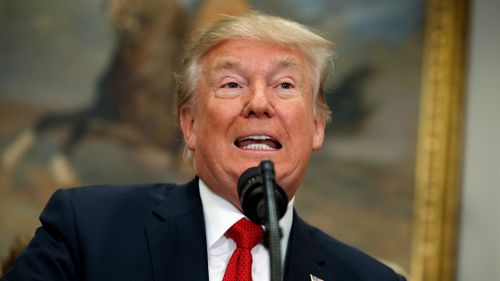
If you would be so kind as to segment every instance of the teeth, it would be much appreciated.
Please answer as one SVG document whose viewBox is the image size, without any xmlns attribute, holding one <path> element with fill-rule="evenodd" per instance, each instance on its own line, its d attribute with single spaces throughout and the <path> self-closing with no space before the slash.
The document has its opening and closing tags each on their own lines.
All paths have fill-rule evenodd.
<svg viewBox="0 0 500 281">
<path fill-rule="evenodd" d="M 243 137 L 235 141 L 234 144 L 240 148 L 246 150 L 250 150 L 271 151 L 275 151 L 281 148 L 281 144 L 273 139 L 273 138 L 267 135 L 248 135 L 250 136 Z"/>
<path fill-rule="evenodd" d="M 270 139 L 272 138 L 266 135 L 251 135 L 253 136 L 249 136 L 242 139 L 245 140 L 249 140 L 247 139 L 256 140 L 265 140 Z"/>
<path fill-rule="evenodd" d="M 243 147 L 242 147 L 243 149 L 252 150 L 275 150 L 275 149 L 271 147 L 266 144 L 250 144 Z"/>
</svg>

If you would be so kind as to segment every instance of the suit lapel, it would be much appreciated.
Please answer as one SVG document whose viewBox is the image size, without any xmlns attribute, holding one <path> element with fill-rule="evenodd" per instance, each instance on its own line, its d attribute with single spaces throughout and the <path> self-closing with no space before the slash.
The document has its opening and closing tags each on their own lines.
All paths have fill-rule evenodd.
<svg viewBox="0 0 500 281">
<path fill-rule="evenodd" d="M 208 280 L 207 252 L 203 211 L 198 188 L 198 179 L 196 178 L 185 186 L 176 187 L 166 191 L 165 196 L 162 203 L 157 206 L 153 211 L 151 220 L 146 227 L 146 231 L 155 281 L 170 280 Z"/>
<path fill-rule="evenodd" d="M 311 280 L 311 275 L 326 281 L 333 281 L 330 276 L 328 279 L 325 269 L 325 258 L 321 248 L 316 243 L 310 232 L 310 227 L 306 225 L 304 221 L 298 217 L 294 211 L 294 217 L 288 245 L 285 264 L 284 279 L 286 281 L 307 281 Z"/>
<path fill-rule="evenodd" d="M 153 272 L 154 281 L 173 280 L 208 280 L 208 267 L 205 228 L 202 204 L 199 196 L 198 177 L 185 186 L 170 187 L 161 198 L 161 202 L 152 212 L 151 219 L 145 229 L 149 247 Z M 284 275 L 284 281 L 310 281 L 312 275 L 326 281 L 335 281 L 331 276 L 327 276 L 325 269 L 325 259 L 320 246 L 316 245 L 315 239 L 311 234 L 311 229 L 295 212 L 287 250 Z"/>
</svg>

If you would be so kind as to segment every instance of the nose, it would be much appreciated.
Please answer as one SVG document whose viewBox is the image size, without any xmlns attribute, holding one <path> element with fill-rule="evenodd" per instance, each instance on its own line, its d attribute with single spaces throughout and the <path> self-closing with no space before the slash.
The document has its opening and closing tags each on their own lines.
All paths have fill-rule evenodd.
<svg viewBox="0 0 500 281">
<path fill-rule="evenodd" d="M 256 86 L 252 87 L 246 98 L 244 107 L 243 112 L 244 117 L 259 117 L 257 118 L 266 117 L 270 117 L 274 116 L 275 110 L 271 99 L 273 94 L 269 92 L 266 85 L 261 84 Z"/>
</svg>

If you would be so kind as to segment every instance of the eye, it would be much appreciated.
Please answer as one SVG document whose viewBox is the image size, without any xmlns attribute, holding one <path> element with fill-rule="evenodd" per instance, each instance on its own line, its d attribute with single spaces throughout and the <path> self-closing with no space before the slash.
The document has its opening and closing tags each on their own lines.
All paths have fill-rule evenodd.
<svg viewBox="0 0 500 281">
<path fill-rule="evenodd" d="M 233 82 L 229 82 L 229 83 L 224 84 L 223 83 L 222 88 L 234 89 L 239 88 L 241 87 L 237 84 L 239 83 Z"/>
<path fill-rule="evenodd" d="M 283 77 L 283 78 L 277 80 L 273 85 L 273 91 L 280 97 L 284 99 L 292 98 L 297 96 L 301 93 L 300 88 L 300 84 L 297 84 L 296 80 L 287 77 Z"/>
<path fill-rule="evenodd" d="M 279 86 L 280 88 L 285 89 L 292 89 L 293 87 L 294 86 L 290 83 L 288 82 L 282 82 L 284 83 L 280 83 Z"/>
</svg>

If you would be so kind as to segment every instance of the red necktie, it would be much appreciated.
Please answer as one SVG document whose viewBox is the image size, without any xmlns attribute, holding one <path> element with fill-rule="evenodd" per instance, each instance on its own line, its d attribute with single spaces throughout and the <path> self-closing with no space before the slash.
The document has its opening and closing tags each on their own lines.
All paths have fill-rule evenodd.
<svg viewBox="0 0 500 281">
<path fill-rule="evenodd" d="M 252 260 L 251 249 L 262 241 L 263 231 L 261 226 L 250 221 L 248 219 L 242 218 L 231 227 L 226 233 L 227 236 L 231 238 L 236 242 L 237 246 L 230 259 L 223 278 L 223 281 L 252 281 L 252 276 L 251 272 Z"/>
</svg>

